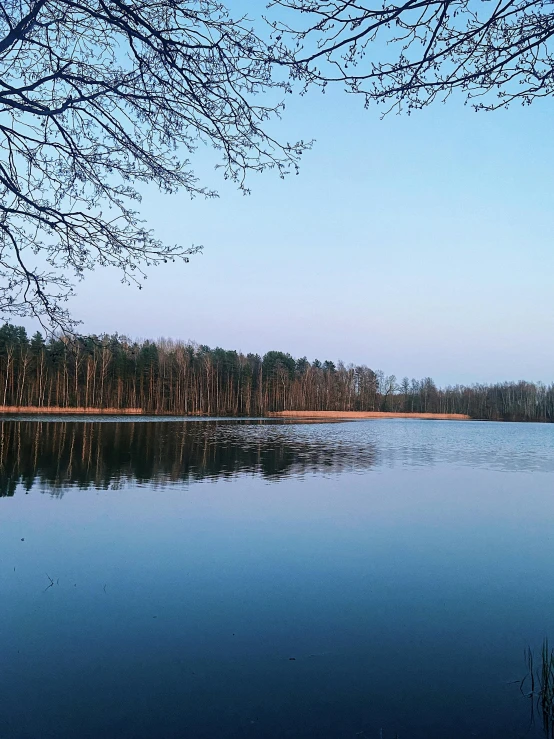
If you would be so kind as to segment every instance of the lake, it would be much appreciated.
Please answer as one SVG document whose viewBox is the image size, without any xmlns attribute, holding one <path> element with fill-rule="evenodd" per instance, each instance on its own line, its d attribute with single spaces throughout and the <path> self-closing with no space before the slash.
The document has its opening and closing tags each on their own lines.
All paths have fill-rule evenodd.
<svg viewBox="0 0 554 739">
<path fill-rule="evenodd" d="M 554 425 L 395 420 L 308 424 L 270 421 L 112 418 L 108 419 L 7 419 L 0 427 L 0 738 L 38 739 L 271 738 L 445 739 L 545 737 L 540 711 L 531 721 L 532 698 L 525 698 L 518 683 L 526 674 L 524 651 L 529 645 L 538 655 L 544 637 L 554 637 Z"/>
</svg>

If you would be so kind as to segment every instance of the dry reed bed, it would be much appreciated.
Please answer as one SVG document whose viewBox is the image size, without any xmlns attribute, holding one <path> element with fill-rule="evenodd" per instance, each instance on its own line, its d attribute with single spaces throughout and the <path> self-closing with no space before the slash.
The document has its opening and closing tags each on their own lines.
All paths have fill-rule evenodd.
<svg viewBox="0 0 554 739">
<path fill-rule="evenodd" d="M 355 411 L 282 411 L 267 414 L 272 417 L 285 418 L 322 419 L 347 419 L 410 418 L 436 420 L 470 420 L 470 416 L 463 414 L 421 413 L 411 413 L 381 412 L 373 411 L 369 412 Z"/>
<path fill-rule="evenodd" d="M 383 418 L 408 418 L 438 420 L 470 420 L 470 416 L 462 414 L 414 413 L 343 411 L 281 411 L 268 413 L 267 417 L 314 420 L 337 419 L 337 420 Z M 0 414 L 35 414 L 94 415 L 146 415 L 141 408 L 115 408 L 69 407 L 47 406 L 0 406 Z M 147 415 L 156 415 L 154 412 Z"/>
<path fill-rule="evenodd" d="M 70 407 L 44 406 L 0 406 L 0 414 L 78 414 L 111 415 L 138 415 L 142 414 L 142 408 L 127 408 L 123 409 L 113 408 Z"/>
</svg>

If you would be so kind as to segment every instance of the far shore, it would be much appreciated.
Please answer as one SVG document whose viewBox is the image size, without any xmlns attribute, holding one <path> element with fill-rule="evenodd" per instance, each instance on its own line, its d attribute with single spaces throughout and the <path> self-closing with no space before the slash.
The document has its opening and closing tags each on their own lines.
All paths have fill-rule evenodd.
<svg viewBox="0 0 554 739">
<path fill-rule="evenodd" d="M 284 418 L 314 419 L 341 419 L 345 420 L 350 419 L 407 418 L 437 420 L 471 420 L 470 415 L 460 414 L 422 413 L 380 412 L 374 411 L 282 411 L 267 414 L 269 417 Z"/>
<path fill-rule="evenodd" d="M 268 413 L 266 417 L 271 418 L 281 418 L 311 420 L 323 420 L 327 419 L 340 420 L 372 419 L 387 418 L 404 418 L 438 420 L 471 420 L 469 415 L 461 414 L 421 413 L 409 413 L 366 411 L 282 411 Z M 173 415 L 169 414 L 146 413 L 140 408 L 115 408 L 111 407 L 103 408 L 81 407 L 33 406 L 0 406 L 0 414 L 87 415 L 131 415 L 135 416 L 142 415 L 154 418 L 158 415 Z"/>
<path fill-rule="evenodd" d="M 142 408 L 127 408 L 123 409 L 115 408 L 68 407 L 46 406 L 0 406 L 0 414 L 66 414 L 79 415 L 83 414 L 106 415 L 143 415 Z"/>
</svg>

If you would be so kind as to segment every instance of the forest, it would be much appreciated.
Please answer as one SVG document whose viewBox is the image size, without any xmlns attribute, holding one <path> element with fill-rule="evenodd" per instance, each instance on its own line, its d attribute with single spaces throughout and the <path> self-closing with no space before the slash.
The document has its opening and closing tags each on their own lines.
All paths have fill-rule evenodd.
<svg viewBox="0 0 554 739">
<path fill-rule="evenodd" d="M 44 337 L 39 331 L 29 338 L 25 328 L 7 323 L 0 328 L 0 405 L 5 406 L 117 409 L 139 408 L 146 414 L 210 416 L 263 416 L 271 412 L 287 410 L 381 411 L 419 413 L 462 413 L 481 420 L 531 421 L 554 422 L 554 385 L 523 381 L 438 387 L 430 377 L 420 379 L 398 378 L 367 366 L 297 358 L 279 351 L 269 351 L 263 356 L 167 339 L 151 340 L 131 340 L 121 335 Z"/>
</svg>

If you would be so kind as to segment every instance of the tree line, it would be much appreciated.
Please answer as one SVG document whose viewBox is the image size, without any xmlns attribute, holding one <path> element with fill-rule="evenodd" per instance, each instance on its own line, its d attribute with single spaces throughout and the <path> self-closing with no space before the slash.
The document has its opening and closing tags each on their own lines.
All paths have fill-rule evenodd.
<svg viewBox="0 0 554 739">
<path fill-rule="evenodd" d="M 0 328 L 0 405 L 73 408 L 140 408 L 144 413 L 219 416 L 263 416 L 271 412 L 286 410 L 380 411 L 419 413 L 464 413 L 476 419 L 550 422 L 554 420 L 554 385 L 521 381 L 492 384 L 457 385 L 439 388 L 431 378 L 398 380 L 396 376 L 373 370 L 367 366 L 297 358 L 279 351 L 269 351 L 263 356 L 167 339 L 134 341 L 120 335 L 84 336 L 59 335 L 45 338 L 39 331 L 29 338 L 25 328 L 7 323 Z"/>
</svg>

